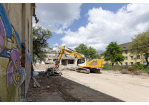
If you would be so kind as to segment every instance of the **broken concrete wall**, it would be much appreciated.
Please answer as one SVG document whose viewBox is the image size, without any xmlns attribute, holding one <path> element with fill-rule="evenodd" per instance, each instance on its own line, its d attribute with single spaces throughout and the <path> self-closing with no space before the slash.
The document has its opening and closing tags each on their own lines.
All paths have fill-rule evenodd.
<svg viewBox="0 0 149 105">
<path fill-rule="evenodd" d="M 25 92 L 27 92 L 28 86 L 30 80 L 31 74 L 31 59 L 30 54 L 31 56 L 32 52 L 27 52 L 26 46 L 22 39 L 22 37 L 25 37 L 22 34 L 22 25 L 22 4 L 18 3 L 13 3 L 11 4 L 7 3 L 1 4 L 0 2 L 0 101 L 4 102 L 13 101 L 20 101 L 21 91 L 21 85 L 25 80 Z M 24 48 L 22 48 L 22 41 L 24 44 Z M 21 63 L 22 59 L 23 58 L 24 60 L 25 61 Z M 22 54 L 24 54 L 24 59 L 22 56 Z M 32 46 L 32 43 L 30 43 L 30 46 Z M 28 32 L 31 34 L 31 31 Z M 32 5 L 28 4 L 26 5 L 30 5 L 30 6 Z M 29 42 L 31 40 L 30 38 Z"/>
<path fill-rule="evenodd" d="M 76 58 L 73 56 L 67 53 L 64 53 L 62 56 L 61 61 L 60 59 L 60 64 L 63 65 L 76 64 Z M 46 64 L 54 64 L 56 60 L 58 60 L 59 53 L 53 52 L 49 52 L 47 53 L 47 57 L 45 63 Z"/>
</svg>

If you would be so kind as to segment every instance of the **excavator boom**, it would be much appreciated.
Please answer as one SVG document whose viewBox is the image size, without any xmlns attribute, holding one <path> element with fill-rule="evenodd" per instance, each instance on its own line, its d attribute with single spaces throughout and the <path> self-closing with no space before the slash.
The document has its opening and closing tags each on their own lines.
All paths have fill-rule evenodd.
<svg viewBox="0 0 149 105">
<path fill-rule="evenodd" d="M 84 58 L 81 56 L 82 55 L 74 51 L 72 51 L 65 49 L 65 46 L 62 46 L 60 52 L 58 59 L 58 61 L 59 63 L 64 52 L 66 52 L 70 54 L 71 55 L 72 55 L 77 58 Z"/>
</svg>

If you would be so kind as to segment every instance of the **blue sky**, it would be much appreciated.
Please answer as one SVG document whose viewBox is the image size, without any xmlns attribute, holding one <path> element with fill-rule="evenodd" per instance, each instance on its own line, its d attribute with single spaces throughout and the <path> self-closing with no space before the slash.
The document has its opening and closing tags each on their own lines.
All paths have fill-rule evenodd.
<svg viewBox="0 0 149 105">
<path fill-rule="evenodd" d="M 51 3 L 36 3 L 37 8 L 36 9 L 36 15 L 39 19 L 40 20 L 38 24 L 36 25 L 40 25 L 51 30 L 52 32 L 52 37 L 48 40 L 49 46 L 53 47 L 55 49 L 56 44 L 63 45 L 64 45 L 73 49 L 82 43 L 86 44 L 86 45 L 94 47 L 101 54 L 104 50 L 105 52 L 105 47 L 112 41 L 117 41 L 119 45 L 120 44 L 130 42 L 132 37 L 136 34 L 140 32 L 146 31 L 149 27 L 149 5 L 148 3 L 144 4 L 126 3 L 55 3 L 57 4 Z"/>
</svg>

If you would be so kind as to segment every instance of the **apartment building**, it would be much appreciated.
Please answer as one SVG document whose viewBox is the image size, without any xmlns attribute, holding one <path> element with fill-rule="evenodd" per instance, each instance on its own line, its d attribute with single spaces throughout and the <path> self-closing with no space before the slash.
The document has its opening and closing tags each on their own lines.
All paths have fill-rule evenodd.
<svg viewBox="0 0 149 105">
<path fill-rule="evenodd" d="M 146 62 L 144 54 L 140 54 L 139 50 L 135 49 L 137 50 L 133 51 L 131 49 L 127 49 L 127 45 L 128 46 L 130 42 L 128 43 L 121 44 L 119 45 L 122 49 L 121 53 L 124 57 L 125 55 L 125 60 L 123 62 L 119 63 L 119 65 L 128 66 L 133 66 L 135 63 L 147 65 L 147 62 Z M 107 62 L 108 63 L 112 63 L 109 61 L 105 61 L 103 58 L 103 54 L 101 54 L 101 59 L 103 60 L 103 64 L 105 64 Z"/>
</svg>

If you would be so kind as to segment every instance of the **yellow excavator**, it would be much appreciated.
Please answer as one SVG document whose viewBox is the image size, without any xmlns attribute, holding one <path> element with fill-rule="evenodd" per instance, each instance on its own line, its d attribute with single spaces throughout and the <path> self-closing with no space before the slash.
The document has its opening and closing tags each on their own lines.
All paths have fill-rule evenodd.
<svg viewBox="0 0 149 105">
<path fill-rule="evenodd" d="M 62 46 L 60 50 L 60 53 L 58 57 L 58 62 L 55 64 L 59 66 L 58 67 L 60 66 L 58 65 L 64 52 L 69 53 L 67 54 L 73 55 L 76 59 L 77 57 L 77 66 L 76 71 L 78 72 L 82 72 L 88 74 L 90 73 L 90 71 L 97 73 L 100 73 L 100 71 L 102 68 L 102 60 L 100 59 L 94 59 L 90 61 L 86 61 L 86 58 L 84 57 L 85 56 L 78 53 L 77 52 L 72 50 L 73 49 L 67 48 L 70 50 L 65 49 L 65 46 Z"/>
</svg>

